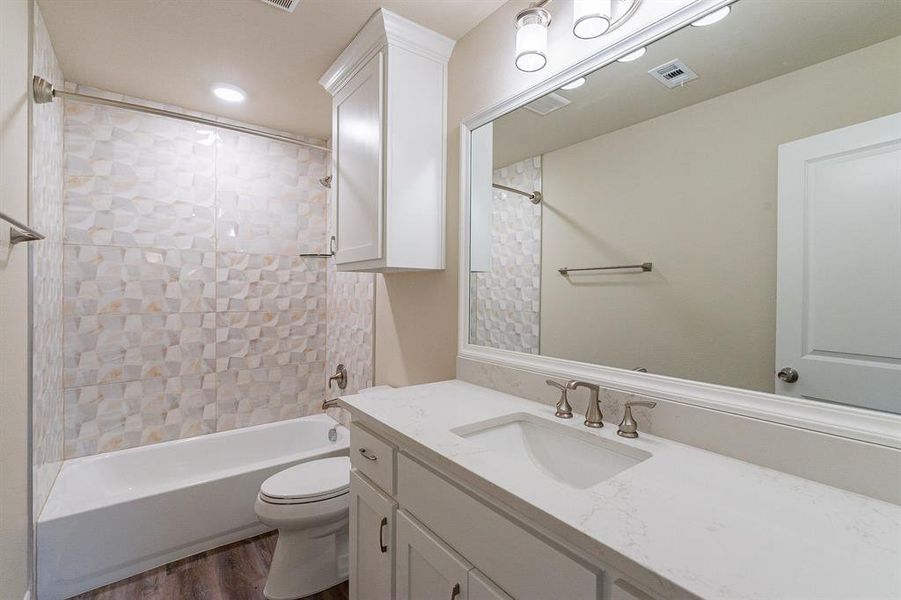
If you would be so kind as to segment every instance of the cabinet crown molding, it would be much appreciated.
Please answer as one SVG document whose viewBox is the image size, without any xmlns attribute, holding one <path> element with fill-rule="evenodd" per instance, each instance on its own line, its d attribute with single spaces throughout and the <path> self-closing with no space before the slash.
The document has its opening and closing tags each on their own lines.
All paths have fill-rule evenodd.
<svg viewBox="0 0 901 600">
<path fill-rule="evenodd" d="M 333 96 L 373 55 L 386 46 L 398 46 L 444 64 L 449 60 L 456 41 L 449 38 L 400 16 L 389 10 L 382 8 L 375 12 L 353 40 L 320 78 L 319 83 Z"/>
</svg>

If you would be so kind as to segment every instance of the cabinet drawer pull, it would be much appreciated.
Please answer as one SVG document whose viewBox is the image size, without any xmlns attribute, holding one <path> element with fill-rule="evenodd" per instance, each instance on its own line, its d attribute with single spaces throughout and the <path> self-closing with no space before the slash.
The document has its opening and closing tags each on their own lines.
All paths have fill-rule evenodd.
<svg viewBox="0 0 901 600">
<path fill-rule="evenodd" d="M 359 451 L 361 455 L 365 458 L 370 461 L 376 461 L 378 457 L 374 455 L 369 453 L 368 452 L 366 448 L 360 448 Z"/>
<path fill-rule="evenodd" d="M 387 517 L 383 517 L 380 524 L 379 539 L 380 549 L 382 553 L 386 553 L 389 547 L 384 543 L 383 538 L 384 529 L 388 525 L 388 521 Z"/>
<path fill-rule="evenodd" d="M 451 597 L 451 600 L 455 600 L 460 594 L 461 592 L 461 588 L 459 583 L 458 583 L 453 586 Z"/>
</svg>

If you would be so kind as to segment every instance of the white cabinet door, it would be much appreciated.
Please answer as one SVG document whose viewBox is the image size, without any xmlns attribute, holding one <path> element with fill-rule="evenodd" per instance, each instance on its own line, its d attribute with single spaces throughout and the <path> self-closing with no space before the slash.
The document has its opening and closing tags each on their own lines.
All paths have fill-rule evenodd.
<svg viewBox="0 0 901 600">
<path fill-rule="evenodd" d="M 466 600 L 468 596 L 468 574 L 472 566 L 444 543 L 412 519 L 401 510 L 397 512 L 397 570 L 396 579 L 398 600 Z"/>
<path fill-rule="evenodd" d="M 901 112 L 785 144 L 779 147 L 777 329 L 776 372 L 790 367 L 798 373 L 795 381 L 776 380 L 775 390 L 779 393 L 901 413 L 901 197 Z"/>
<path fill-rule="evenodd" d="M 472 569 L 469 573 L 468 586 L 469 600 L 514 600 L 507 594 L 493 583 L 482 573 L 476 569 Z"/>
<path fill-rule="evenodd" d="M 334 98 L 333 122 L 334 140 L 334 173 L 333 186 L 337 207 L 336 231 L 337 235 L 336 261 L 338 265 L 356 262 L 378 260 L 383 256 L 382 232 L 383 228 L 382 173 L 383 55 L 381 51 L 375 56 L 348 82 Z"/>
<path fill-rule="evenodd" d="M 395 504 L 391 499 L 380 492 L 354 470 L 350 478 L 350 596 L 351 600 L 390 600 L 394 598 L 393 580 L 394 574 L 394 543 L 393 539 Z"/>
</svg>

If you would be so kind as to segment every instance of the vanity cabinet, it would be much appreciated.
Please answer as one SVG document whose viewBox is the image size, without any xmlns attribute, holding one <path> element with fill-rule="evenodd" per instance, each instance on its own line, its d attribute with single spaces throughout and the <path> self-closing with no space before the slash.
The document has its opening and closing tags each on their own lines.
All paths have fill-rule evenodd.
<svg viewBox="0 0 901 600">
<path fill-rule="evenodd" d="M 350 539 L 350 596 L 352 600 L 394 600 L 394 540 L 396 503 L 365 480 L 355 469 L 350 476 L 350 529 L 353 533 Z"/>
<path fill-rule="evenodd" d="M 455 42 L 384 9 L 377 11 L 319 81 L 333 95 L 331 192 L 336 208 L 336 264 L 339 271 L 381 272 L 443 269 L 445 265 L 445 184 L 447 63 Z"/>
<path fill-rule="evenodd" d="M 473 567 L 442 541 L 416 522 L 403 511 L 399 511 L 397 521 L 397 540 L 398 556 L 396 570 L 397 600 L 441 599 L 464 600 L 468 598 L 468 574 Z"/>
<path fill-rule="evenodd" d="M 351 491 L 350 542 L 351 560 L 350 597 L 357 600 L 396 598 L 400 600 L 545 600 L 552 597 L 573 600 L 612 599 L 612 590 L 604 587 L 606 571 L 572 556 L 501 513 L 493 506 L 478 498 L 405 453 L 402 448 L 354 421 L 351 425 Z"/>
</svg>

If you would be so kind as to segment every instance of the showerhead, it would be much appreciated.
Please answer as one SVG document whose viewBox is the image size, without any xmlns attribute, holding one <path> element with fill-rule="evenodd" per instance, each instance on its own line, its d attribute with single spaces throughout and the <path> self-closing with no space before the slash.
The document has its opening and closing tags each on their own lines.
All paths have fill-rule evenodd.
<svg viewBox="0 0 901 600">
<path fill-rule="evenodd" d="M 329 175 L 325 177 L 320 179 L 319 181 L 322 186 L 326 188 L 331 188 L 332 175 Z"/>
</svg>

